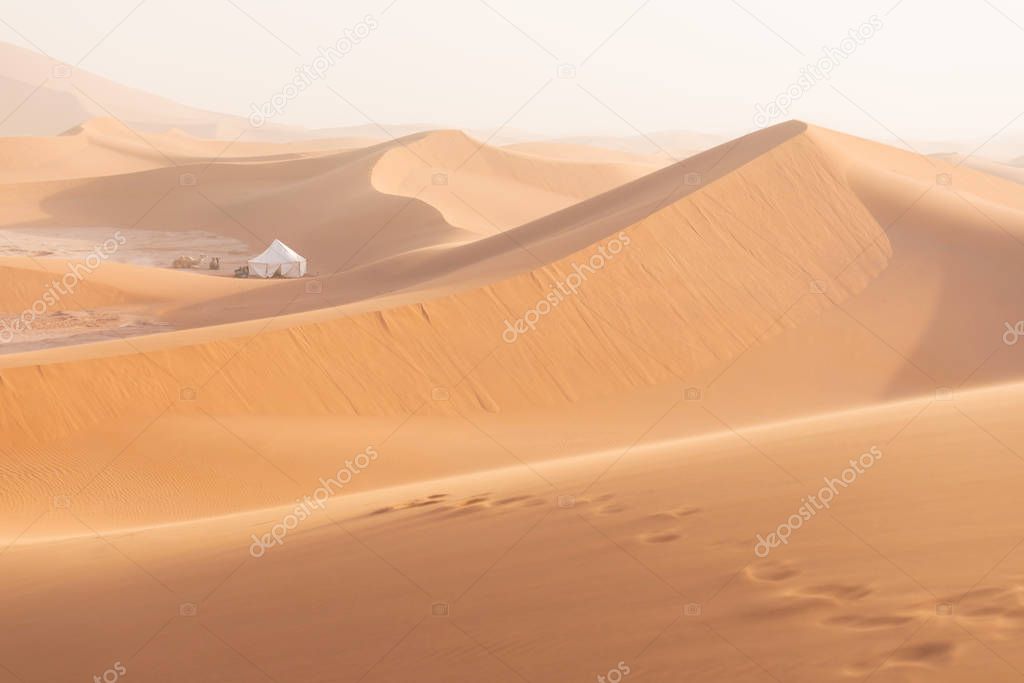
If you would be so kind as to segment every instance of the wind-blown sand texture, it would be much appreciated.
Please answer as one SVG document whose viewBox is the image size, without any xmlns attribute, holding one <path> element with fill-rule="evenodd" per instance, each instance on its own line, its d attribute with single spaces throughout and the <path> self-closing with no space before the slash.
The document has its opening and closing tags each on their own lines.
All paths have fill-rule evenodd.
<svg viewBox="0 0 1024 683">
<path fill-rule="evenodd" d="M 492 147 L 455 130 L 420 133 L 393 141 L 335 140 L 283 143 L 204 140 L 176 131 L 135 132 L 116 119 L 99 117 L 52 138 L 0 138 L 0 228 L 19 237 L 0 262 L 0 314 L 17 317 L 81 259 L 80 244 L 120 230 L 126 251 L 99 264 L 49 309 L 35 336 L 0 348 L 0 572 L 4 605 L 0 682 L 85 680 L 121 661 L 132 680 L 159 681 L 548 681 L 589 680 L 624 664 L 630 681 L 1017 680 L 1024 669 L 1024 556 L 1019 519 L 1024 434 L 1016 415 L 1024 362 L 1004 334 L 1022 317 L 1024 192 L 1011 180 L 797 122 L 780 124 L 673 163 L 562 142 Z M 226 272 L 171 270 L 160 258 L 198 236 L 240 262 L 277 236 L 309 258 L 312 277 L 297 281 L 235 280 Z M 765 558 L 755 545 L 870 448 L 881 457 Z M 279 545 L 255 543 L 291 519 Z M 333 477 L 329 501 L 310 507 Z"/>
</svg>

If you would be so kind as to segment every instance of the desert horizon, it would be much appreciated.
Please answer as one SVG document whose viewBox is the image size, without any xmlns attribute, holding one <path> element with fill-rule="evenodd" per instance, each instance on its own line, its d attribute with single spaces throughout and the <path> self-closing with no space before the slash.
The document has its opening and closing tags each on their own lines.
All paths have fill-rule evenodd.
<svg viewBox="0 0 1024 683">
<path fill-rule="evenodd" d="M 1020 23 L 1009 3 L 923 5 L 911 0 L 861 7 L 805 2 L 547 4 L 487 1 L 311 3 L 288 10 L 261 0 L 170 6 L 139 0 L 88 8 L 64 1 L 0 8 L 0 596 L 3 603 L 0 682 L 125 681 L 599 681 L 1015 681 L 1024 677 L 1023 427 L 1014 407 L 1024 396 L 1024 107 L 1001 82 L 1017 72 Z"/>
</svg>

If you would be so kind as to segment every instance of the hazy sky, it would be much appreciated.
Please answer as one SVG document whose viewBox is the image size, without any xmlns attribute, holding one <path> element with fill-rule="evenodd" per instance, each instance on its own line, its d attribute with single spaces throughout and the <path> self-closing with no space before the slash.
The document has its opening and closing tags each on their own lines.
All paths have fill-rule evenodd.
<svg viewBox="0 0 1024 683">
<path fill-rule="evenodd" d="M 26 38 L 55 57 L 80 66 L 114 80 L 202 108 L 242 115 L 277 92 L 325 47 L 369 17 L 376 28 L 329 70 L 324 79 L 356 109 L 318 82 L 289 103 L 279 122 L 321 127 L 363 124 L 367 118 L 384 123 L 432 123 L 455 127 L 491 128 L 506 123 L 510 128 L 549 134 L 630 134 L 671 129 L 737 133 L 755 129 L 755 110 L 789 89 L 796 97 L 782 118 L 797 118 L 877 138 L 888 137 L 887 129 L 904 138 L 989 137 L 1024 111 L 1024 2 L 1009 0 L 922 0 L 843 2 L 832 0 L 648 0 L 332 0 L 166 0 L 40 1 L 4 0 L 0 2 L 0 38 L 26 47 Z M 829 47 L 833 67 L 830 77 L 807 79 L 805 68 L 820 61 Z M 843 39 L 865 23 L 874 25 L 869 38 L 854 42 Z M 559 78 L 559 65 L 575 65 L 576 78 Z M 1024 132 L 1023 118 L 1004 131 L 1007 136 Z"/>
</svg>

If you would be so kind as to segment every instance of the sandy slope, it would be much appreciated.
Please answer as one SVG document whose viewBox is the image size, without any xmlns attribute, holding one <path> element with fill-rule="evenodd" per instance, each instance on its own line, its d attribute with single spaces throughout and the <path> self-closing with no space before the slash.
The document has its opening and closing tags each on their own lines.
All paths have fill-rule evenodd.
<svg viewBox="0 0 1024 683">
<path fill-rule="evenodd" d="M 311 516 L 257 558 L 249 554 L 253 534 L 264 535 L 291 512 L 288 508 L 89 539 L 97 520 L 76 504 L 46 514 L 86 537 L 59 542 L 22 544 L 0 555 L 6 582 L 6 617 L 20 625 L 5 639 L 0 655 L 15 675 L 32 680 L 70 679 L 123 662 L 130 674 L 150 680 L 362 680 L 586 680 L 625 662 L 636 680 L 932 680 L 1014 680 L 1019 676 L 1024 564 L 1016 521 L 1023 465 L 1007 448 L 1024 448 L 1024 437 L 1009 405 L 1020 400 L 1021 386 L 958 395 L 954 404 L 923 399 L 746 430 L 672 441 L 672 421 L 701 408 L 684 403 L 638 447 L 619 459 L 625 448 L 532 467 L 521 466 L 347 496 Z M 869 470 L 765 559 L 754 556 L 756 534 L 767 534 L 862 453 L 877 445 L 882 455 Z M 274 465 L 300 481 L 309 478 L 284 451 L 270 451 L 268 471 L 246 470 L 254 481 L 272 479 Z M 382 446 L 380 460 L 358 476 L 377 481 L 392 452 Z M 60 642 L 64 657 L 44 657 L 46 642 Z M 448 603 L 448 617 L 431 615 L 438 602 Z"/>
<path fill-rule="evenodd" d="M 1004 322 L 1019 319 L 1024 195 L 1012 182 L 793 121 L 737 140 L 642 177 L 627 177 L 624 167 L 484 148 L 448 131 L 356 150 L 309 150 L 289 159 L 211 164 L 198 185 L 242 223 L 289 229 L 286 237 L 337 268 L 320 293 L 297 294 L 296 283 L 247 283 L 186 273 L 150 273 L 121 264 L 103 264 L 87 296 L 151 305 L 185 330 L 0 357 L 0 461 L 5 619 L 18 626 L 0 647 L 0 681 L 70 679 L 100 674 L 118 662 L 144 680 L 574 680 L 605 675 L 622 662 L 630 680 L 1010 680 L 1019 677 L 1024 584 L 1018 518 L 1023 439 L 1013 407 L 1024 390 L 1016 347 L 1003 344 Z M 4 186 L 6 221 L 125 225 L 134 199 L 194 165 Z M 760 559 L 754 546 L 854 459 L 873 447 L 883 456 L 783 546 Z M 249 549 L 302 499 L 368 447 L 378 454 L 334 499 L 257 558 Z M 183 230 L 195 218 L 234 237 L 242 232 L 184 191 L 138 226 Z M 460 188 L 503 230 L 493 235 L 457 204 Z M 602 258 L 571 295 L 560 289 L 596 254 Z M 509 339 L 507 321 L 533 319 L 536 327 Z M 13 305 L 32 295 L 23 283 L 6 294 Z M 350 233 L 373 236 L 359 259 Z M 453 170 L 448 187 L 433 184 L 437 168 Z M 11 285 L 30 269 L 6 268 Z M 43 657 L 55 641 L 63 656 Z"/>
</svg>

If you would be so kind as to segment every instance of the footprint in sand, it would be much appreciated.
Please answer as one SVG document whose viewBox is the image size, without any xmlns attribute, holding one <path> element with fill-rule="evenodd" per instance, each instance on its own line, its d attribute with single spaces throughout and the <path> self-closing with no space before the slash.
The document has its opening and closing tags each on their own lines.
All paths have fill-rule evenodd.
<svg viewBox="0 0 1024 683">
<path fill-rule="evenodd" d="M 434 499 L 432 500 L 416 500 L 410 501 L 401 506 L 400 509 L 408 509 L 424 507 L 441 504 L 441 499 Z"/>
<path fill-rule="evenodd" d="M 506 506 L 511 505 L 518 504 L 522 507 L 534 507 L 549 504 L 549 500 L 541 497 L 524 495 L 506 498 L 496 502 L 496 505 Z"/>
<path fill-rule="evenodd" d="M 933 665 L 945 663 L 952 659 L 955 649 L 954 641 L 932 641 L 910 645 L 900 649 L 892 655 L 891 661 L 902 663 Z"/>
<path fill-rule="evenodd" d="M 673 510 L 651 514 L 648 519 L 653 522 L 673 523 L 677 521 L 700 513 L 703 509 L 696 507 L 683 507 Z"/>
<path fill-rule="evenodd" d="M 880 667 L 877 659 L 861 660 L 850 666 L 846 667 L 846 674 L 852 677 L 862 678 L 872 676 L 881 669 L 890 669 L 912 667 L 935 668 L 948 665 L 955 655 L 956 651 L 956 644 L 949 640 L 933 640 L 921 642 L 912 642 L 902 646 L 890 655 Z"/>
<path fill-rule="evenodd" d="M 459 516 L 477 512 L 494 507 L 509 508 L 514 506 L 531 507 L 547 504 L 547 500 L 539 497 L 527 495 L 512 496 L 493 501 L 489 493 L 478 494 L 464 499 L 452 500 L 449 493 L 437 493 L 425 497 L 412 499 L 396 504 L 375 509 L 369 512 L 367 516 L 377 516 L 404 510 L 423 508 L 431 508 L 423 512 L 430 514 L 444 512 Z"/>
<path fill-rule="evenodd" d="M 805 580 L 795 582 L 789 581 L 801 575 L 801 571 L 790 563 L 777 563 L 759 562 L 745 569 L 746 577 L 754 583 L 778 584 L 778 589 L 771 592 L 766 603 L 755 612 L 760 615 L 798 614 L 819 615 L 820 623 L 827 626 L 860 631 L 895 628 L 913 621 L 914 617 L 904 614 L 870 613 L 862 601 L 874 592 L 870 585 L 862 583 L 826 583 L 805 585 Z"/>
<path fill-rule="evenodd" d="M 768 563 L 764 562 L 752 564 L 744 570 L 747 578 L 756 583 L 774 583 L 783 581 L 801 574 L 800 570 L 795 568 L 791 563 Z"/>
<path fill-rule="evenodd" d="M 455 502 L 452 515 L 461 515 L 481 511 L 487 508 L 497 508 L 510 509 L 514 507 L 534 507 L 551 503 L 548 499 L 529 495 L 520 495 L 503 498 L 496 500 L 492 500 L 489 494 L 482 494 Z"/>
<path fill-rule="evenodd" d="M 643 542 L 659 544 L 672 542 L 680 538 L 680 534 L 670 531 L 641 534 L 640 538 Z"/>
<path fill-rule="evenodd" d="M 367 516 L 377 516 L 386 514 L 397 511 L 437 505 L 443 502 L 448 495 L 447 493 L 431 494 L 425 498 L 420 498 L 414 499 L 393 505 L 385 506 L 370 511 Z"/>
<path fill-rule="evenodd" d="M 834 613 L 837 607 L 846 612 L 826 617 L 820 621 L 823 625 L 855 631 L 864 631 L 894 629 L 915 621 L 921 615 L 913 608 L 891 611 L 884 607 L 880 610 L 872 610 L 868 604 L 858 602 L 875 592 L 870 586 L 863 584 L 842 584 L 836 583 L 811 586 L 800 590 L 797 594 L 829 600 L 832 604 Z"/>
<path fill-rule="evenodd" d="M 514 496 L 501 499 L 496 501 L 495 505 L 500 506 L 505 506 L 513 504 L 531 500 L 532 496 L 523 495 L 519 496 Z"/>
<path fill-rule="evenodd" d="M 797 591 L 798 594 L 811 597 L 823 597 L 831 599 L 837 602 L 853 601 L 858 600 L 872 593 L 872 589 L 862 584 L 824 584 L 820 585 L 812 586 L 802 588 Z"/>
<path fill-rule="evenodd" d="M 616 503 L 610 502 L 615 498 L 615 494 L 611 493 L 607 493 L 589 497 L 578 497 L 574 498 L 572 507 L 580 509 L 586 508 L 595 514 L 602 515 L 607 515 L 616 514 L 625 511 L 625 507 Z"/>
<path fill-rule="evenodd" d="M 478 495 L 456 501 L 452 501 L 450 506 L 447 509 L 449 516 L 460 516 L 479 512 L 490 506 L 490 501 L 489 494 L 480 494 Z"/>
<path fill-rule="evenodd" d="M 1002 621 L 1001 626 L 1013 630 L 1018 630 L 1024 626 L 1024 588 L 1018 585 L 992 586 L 976 589 L 965 595 L 959 600 L 954 609 L 957 615 L 969 619 L 974 618 L 983 619 L 989 621 L 996 617 Z"/>
<path fill-rule="evenodd" d="M 913 621 L 913 617 L 906 616 L 872 615 L 859 616 L 851 615 L 841 615 L 826 619 L 823 623 L 832 626 L 843 627 L 852 630 L 878 630 L 898 627 Z"/>
<path fill-rule="evenodd" d="M 666 543 L 677 540 L 683 536 L 676 527 L 680 521 L 699 513 L 702 509 L 694 507 L 682 507 L 669 511 L 654 513 L 642 519 L 643 523 L 647 525 L 667 528 L 653 530 L 640 534 L 638 538 L 642 541 L 648 543 Z"/>
</svg>

